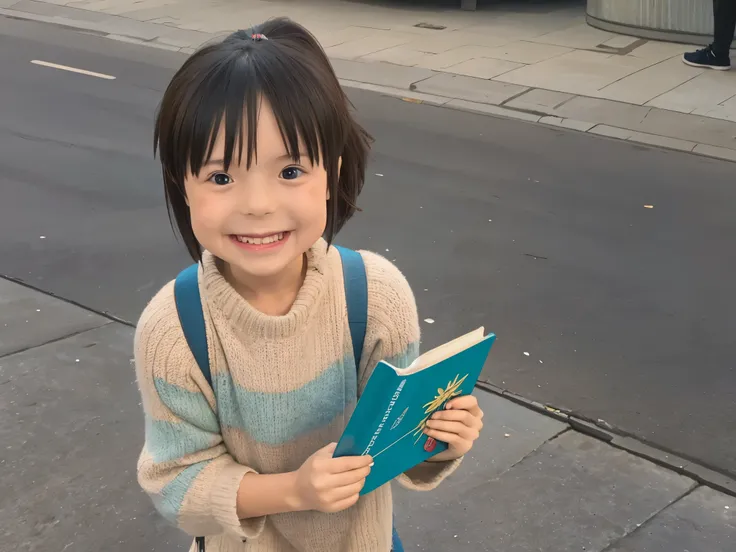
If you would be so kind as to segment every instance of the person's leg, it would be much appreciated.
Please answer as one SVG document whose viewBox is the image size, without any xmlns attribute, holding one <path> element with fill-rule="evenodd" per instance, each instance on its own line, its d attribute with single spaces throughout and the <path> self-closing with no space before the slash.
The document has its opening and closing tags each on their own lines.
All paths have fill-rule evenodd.
<svg viewBox="0 0 736 552">
<path fill-rule="evenodd" d="M 729 51 L 734 38 L 734 34 L 736 29 L 736 0 L 714 0 L 714 40 L 711 46 L 713 52 L 716 57 L 729 57 Z"/>
<path fill-rule="evenodd" d="M 713 0 L 714 24 L 714 40 L 712 44 L 705 48 L 692 52 L 685 53 L 682 58 L 684 63 L 695 67 L 708 68 L 719 70 L 726 70 L 730 69 L 729 49 L 734 37 L 734 30 L 736 26 L 736 0 Z"/>
</svg>

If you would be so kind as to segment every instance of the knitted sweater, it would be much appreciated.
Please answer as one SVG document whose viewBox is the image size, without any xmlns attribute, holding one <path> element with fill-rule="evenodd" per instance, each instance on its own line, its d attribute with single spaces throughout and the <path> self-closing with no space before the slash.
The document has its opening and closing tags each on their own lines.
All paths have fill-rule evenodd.
<svg viewBox="0 0 736 552">
<path fill-rule="evenodd" d="M 306 278 L 288 314 L 274 317 L 257 311 L 232 288 L 219 271 L 215 257 L 206 251 L 199 272 L 199 285 L 203 301 L 214 392 L 207 383 L 185 341 L 176 310 L 171 281 L 151 301 L 140 318 L 135 337 L 135 363 L 145 416 L 145 443 L 138 465 L 138 479 L 160 513 L 192 536 L 206 536 L 207 552 L 389 552 L 391 544 L 392 504 L 390 484 L 362 497 L 355 506 L 333 515 L 313 511 L 277 514 L 262 518 L 238 520 L 235 497 L 243 477 L 250 472 L 269 474 L 294 471 L 316 450 L 339 439 L 363 387 L 378 361 L 385 358 L 398 367 L 406 367 L 417 357 L 420 334 L 414 295 L 402 274 L 389 261 L 375 254 L 363 252 L 368 282 L 368 320 L 361 366 L 356 371 L 347 316 L 340 255 L 320 239 L 308 252 Z M 397 478 L 405 486 L 418 490 L 432 490 L 460 461 L 422 464 Z"/>
</svg>

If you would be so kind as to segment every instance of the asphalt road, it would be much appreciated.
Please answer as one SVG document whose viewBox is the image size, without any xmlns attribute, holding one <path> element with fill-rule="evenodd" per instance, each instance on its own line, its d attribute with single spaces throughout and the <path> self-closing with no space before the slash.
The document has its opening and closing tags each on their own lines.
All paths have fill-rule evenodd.
<svg viewBox="0 0 736 552">
<path fill-rule="evenodd" d="M 377 139 L 359 214 L 340 237 L 344 244 L 376 250 L 395 260 L 414 286 L 424 325 L 425 348 L 482 324 L 500 336 L 484 375 L 485 379 L 527 397 L 603 420 L 649 441 L 736 474 L 736 293 L 732 290 L 736 263 L 735 164 L 528 124 L 409 103 L 367 92 L 351 91 L 360 118 Z M 172 236 L 164 206 L 161 181 L 151 146 L 152 116 L 168 78 L 183 59 L 182 55 L 117 42 L 52 26 L 0 18 L 0 273 L 92 308 L 134 322 L 148 299 L 188 261 L 182 247 Z M 34 59 L 116 76 L 110 81 L 32 64 Z"/>
</svg>

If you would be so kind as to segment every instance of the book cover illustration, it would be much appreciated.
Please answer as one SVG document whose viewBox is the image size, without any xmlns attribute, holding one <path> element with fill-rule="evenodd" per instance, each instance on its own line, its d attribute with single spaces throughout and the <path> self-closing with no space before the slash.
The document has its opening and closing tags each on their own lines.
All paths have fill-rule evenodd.
<svg viewBox="0 0 736 552">
<path fill-rule="evenodd" d="M 336 448 L 335 456 L 371 455 L 375 463 L 360 494 L 367 494 L 415 466 L 448 448 L 447 444 L 430 438 L 424 434 L 425 424 L 429 418 L 452 398 L 472 393 L 495 339 L 494 333 L 483 337 L 483 327 L 422 355 L 407 369 L 398 369 L 383 361 L 378 363 L 365 388 Z"/>
</svg>

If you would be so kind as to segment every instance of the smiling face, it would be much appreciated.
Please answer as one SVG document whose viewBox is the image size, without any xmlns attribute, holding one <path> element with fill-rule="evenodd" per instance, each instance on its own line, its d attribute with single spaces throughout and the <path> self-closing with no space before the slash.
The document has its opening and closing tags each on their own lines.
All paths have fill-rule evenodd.
<svg viewBox="0 0 736 552">
<path fill-rule="evenodd" d="M 229 168 L 225 166 L 226 153 L 225 132 L 219 131 L 212 153 L 197 175 L 189 173 L 185 180 L 185 190 L 194 234 L 201 245 L 227 264 L 232 274 L 240 280 L 246 280 L 275 278 L 296 265 L 301 266 L 303 255 L 323 234 L 327 221 L 327 201 L 329 197 L 326 169 L 318 162 L 312 164 L 302 144 L 300 158 L 295 162 L 288 153 L 273 111 L 266 101 L 261 101 L 257 122 L 256 139 L 257 146 L 249 168 L 244 154 L 240 160 L 236 150 Z"/>
</svg>

